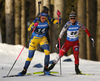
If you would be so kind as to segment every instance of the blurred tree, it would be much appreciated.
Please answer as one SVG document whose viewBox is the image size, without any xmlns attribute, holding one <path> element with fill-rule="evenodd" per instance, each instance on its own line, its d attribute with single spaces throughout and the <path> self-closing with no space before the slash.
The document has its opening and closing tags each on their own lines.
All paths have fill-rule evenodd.
<svg viewBox="0 0 100 81">
<path fill-rule="evenodd" d="M 39 12 L 38 7 L 38 2 L 41 1 L 40 8 L 40 13 L 42 11 L 43 7 L 43 0 L 36 0 L 36 17 Z"/>
<path fill-rule="evenodd" d="M 50 0 L 43 0 L 43 6 L 45 6 L 50 9 Z"/>
<path fill-rule="evenodd" d="M 89 1 L 91 0 L 86 0 L 87 6 L 87 13 L 86 11 L 87 15 L 87 28 L 90 32 L 91 36 L 95 39 L 96 39 L 96 29 L 97 23 L 96 25 L 97 20 L 97 16 L 96 18 L 97 12 L 97 1 L 95 0 Z M 93 48 L 91 41 L 90 42 L 88 35 L 87 37 L 87 59 L 92 60 L 96 60 L 96 51 L 95 50 L 97 49 Z"/>
<path fill-rule="evenodd" d="M 26 8 L 25 2 L 26 4 L 26 0 L 21 0 L 21 45 L 25 46 L 26 44 L 26 9 L 25 6 Z"/>
<path fill-rule="evenodd" d="M 35 19 L 36 15 L 35 11 L 36 13 L 36 11 L 35 7 L 36 8 L 35 6 L 37 5 L 35 3 L 37 2 L 34 0 L 29 0 L 29 5 L 30 3 L 29 8 L 29 19 L 30 23 Z"/>
<path fill-rule="evenodd" d="M 100 0 L 97 0 L 97 23 L 96 36 L 96 56 L 98 61 L 100 61 Z"/>
<path fill-rule="evenodd" d="M 14 44 L 15 40 L 14 42 L 14 36 L 15 38 L 14 34 L 15 36 L 14 31 L 14 0 L 5 0 L 5 9 L 6 23 L 6 43 L 10 44 Z"/>
<path fill-rule="evenodd" d="M 85 27 L 86 25 L 86 0 L 78 0 L 78 4 L 77 7 L 78 5 L 77 13 L 78 21 L 81 22 Z M 86 44 L 86 35 L 85 31 L 81 30 L 80 29 L 79 36 L 79 42 L 80 46 L 79 55 L 80 57 L 86 59 L 87 58 L 87 54 L 85 53 L 87 53 Z"/>
<path fill-rule="evenodd" d="M 53 17 L 53 13 L 54 15 L 53 11 L 54 13 L 54 0 L 51 0 L 50 3 L 50 17 L 54 18 Z"/>
<path fill-rule="evenodd" d="M 52 45 L 52 35 L 53 35 L 52 31 L 53 27 L 53 23 L 51 23 L 49 29 L 50 33 L 49 31 L 49 37 L 50 41 L 49 39 L 50 43 L 49 41 L 50 48 L 50 52 L 54 52 L 51 50 L 53 50 Z M 50 10 L 49 8 L 50 13 L 49 13 L 51 18 L 53 18 L 54 12 L 54 0 L 51 0 L 50 3 Z"/>
<path fill-rule="evenodd" d="M 15 0 L 15 44 L 21 44 L 21 0 Z"/>
<path fill-rule="evenodd" d="M 58 19 L 57 12 L 58 9 L 61 13 L 62 25 L 61 23 L 59 29 L 57 24 L 56 23 L 52 29 L 52 51 L 54 52 L 58 52 L 57 48 L 56 50 L 56 45 L 60 31 L 64 25 L 66 21 L 64 20 L 66 19 L 65 14 L 65 5 L 66 1 L 65 3 L 66 0 L 54 0 L 54 18 L 57 19 Z M 63 36 L 61 40 L 61 46 L 63 42 L 64 43 L 66 37 Z"/>
<path fill-rule="evenodd" d="M 5 0 L 0 0 L 0 23 L 1 29 L 2 41 L 3 43 L 6 42 L 6 35 L 5 31 L 6 33 L 5 20 Z"/>
</svg>

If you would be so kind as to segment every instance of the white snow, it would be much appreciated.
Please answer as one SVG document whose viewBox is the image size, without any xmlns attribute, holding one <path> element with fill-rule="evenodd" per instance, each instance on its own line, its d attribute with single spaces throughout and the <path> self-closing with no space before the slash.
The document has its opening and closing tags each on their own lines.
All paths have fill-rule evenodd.
<svg viewBox="0 0 100 81">
<path fill-rule="evenodd" d="M 2 78 L 2 76 L 6 76 L 15 60 L 16 60 L 17 57 L 23 47 L 24 46 L 18 45 L 12 45 L 4 44 L 0 43 L 0 81 L 29 81 L 27 80 L 32 81 L 100 81 L 100 62 L 92 61 L 81 59 L 80 60 L 80 69 L 83 73 L 94 74 L 96 75 L 72 75 L 70 74 L 75 74 L 74 67 L 75 67 L 74 64 L 74 60 L 73 55 L 67 56 L 68 57 L 63 56 L 61 60 L 62 68 L 62 76 L 59 75 L 61 74 L 55 74 L 59 76 L 40 76 L 36 75 L 21 77 L 4 78 Z M 28 74 L 30 72 L 36 72 L 41 71 L 44 69 L 42 68 L 33 68 L 34 65 L 40 63 L 43 65 L 44 65 L 44 58 L 45 54 L 42 52 L 37 51 L 36 50 L 35 55 L 28 70 Z M 24 49 L 18 60 L 12 70 L 10 74 L 11 75 L 19 73 L 21 71 L 22 71 L 25 61 L 28 55 L 28 50 L 29 49 L 25 48 Z M 58 62 L 54 69 L 51 71 L 56 71 L 60 72 L 60 63 Z M 58 53 L 53 53 L 51 54 L 50 55 L 50 59 L 53 60 L 56 58 L 57 54 Z M 71 62 L 63 62 L 63 60 L 68 59 L 69 58 L 73 61 Z"/>
</svg>

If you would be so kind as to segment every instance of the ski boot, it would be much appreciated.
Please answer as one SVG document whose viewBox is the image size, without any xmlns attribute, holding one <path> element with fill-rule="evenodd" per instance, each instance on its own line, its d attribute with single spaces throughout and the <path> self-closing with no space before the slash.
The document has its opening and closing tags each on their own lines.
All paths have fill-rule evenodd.
<svg viewBox="0 0 100 81">
<path fill-rule="evenodd" d="M 26 74 L 27 70 L 25 67 L 22 71 L 23 72 L 18 73 L 19 76 L 24 76 Z"/>
<path fill-rule="evenodd" d="M 44 68 L 44 75 L 50 75 L 50 72 L 48 67 L 46 65 Z"/>
<path fill-rule="evenodd" d="M 75 63 L 75 70 L 76 74 L 81 74 L 81 71 L 79 69 L 79 65 L 76 65 Z"/>
<path fill-rule="evenodd" d="M 49 70 L 52 70 L 54 68 L 55 64 L 54 61 L 49 68 Z"/>
</svg>

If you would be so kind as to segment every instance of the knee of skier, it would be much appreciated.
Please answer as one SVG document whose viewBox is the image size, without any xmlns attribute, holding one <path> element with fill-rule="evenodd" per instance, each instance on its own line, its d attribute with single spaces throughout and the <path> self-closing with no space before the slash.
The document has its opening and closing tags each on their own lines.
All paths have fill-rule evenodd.
<svg viewBox="0 0 100 81">
<path fill-rule="evenodd" d="M 25 60 L 27 61 L 31 61 L 33 58 L 35 50 L 29 50 L 29 54 L 27 59 Z"/>
<path fill-rule="evenodd" d="M 59 55 L 61 57 L 65 54 L 64 50 L 61 49 Z"/>
<path fill-rule="evenodd" d="M 50 51 L 48 50 L 44 50 L 45 55 L 49 55 L 50 53 Z"/>
<path fill-rule="evenodd" d="M 33 57 L 31 58 L 27 57 L 26 61 L 30 61 L 34 58 Z"/>
</svg>

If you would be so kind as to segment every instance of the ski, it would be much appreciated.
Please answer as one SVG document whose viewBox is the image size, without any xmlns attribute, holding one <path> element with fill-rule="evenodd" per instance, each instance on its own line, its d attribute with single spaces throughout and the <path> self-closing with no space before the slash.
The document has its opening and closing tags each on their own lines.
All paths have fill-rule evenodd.
<svg viewBox="0 0 100 81">
<path fill-rule="evenodd" d="M 70 74 L 73 75 L 96 75 L 94 74 L 89 74 L 85 73 L 81 73 L 79 74 Z"/>
<path fill-rule="evenodd" d="M 27 74 L 23 76 L 25 76 L 27 76 L 35 74 L 43 74 L 43 75 L 38 75 L 40 76 L 47 76 L 47 75 L 44 75 L 44 73 L 45 72 L 41 71 L 39 72 L 27 73 Z M 4 76 L 1 78 L 13 77 L 24 77 L 19 75 L 7 75 L 9 76 Z M 52 74 L 55 73 L 53 74 L 58 73 L 60 72 L 50 71 L 50 75 L 49 73 L 48 76 L 49 76 L 57 76 Z"/>
<path fill-rule="evenodd" d="M 6 78 L 9 77 L 7 78 L 12 77 L 21 77 L 28 76 L 32 76 L 30 75 L 26 75 L 28 74 L 24 75 L 20 76 L 22 75 L 12 75 L 4 76 L 1 78 Z"/>
<path fill-rule="evenodd" d="M 7 76 L 3 76 L 3 78 L 10 77 L 18 77 L 20 75 L 11 75 Z"/>
<path fill-rule="evenodd" d="M 93 74 L 81 73 L 82 74 L 77 74 L 80 75 L 95 75 Z"/>
<path fill-rule="evenodd" d="M 39 72 L 27 73 L 27 75 L 38 74 L 44 74 L 44 72 L 43 71 L 39 71 Z M 50 75 L 51 74 L 59 73 L 60 72 L 50 71 Z"/>
<path fill-rule="evenodd" d="M 58 75 L 50 74 L 42 74 L 40 75 L 37 76 L 56 76 Z"/>
</svg>

